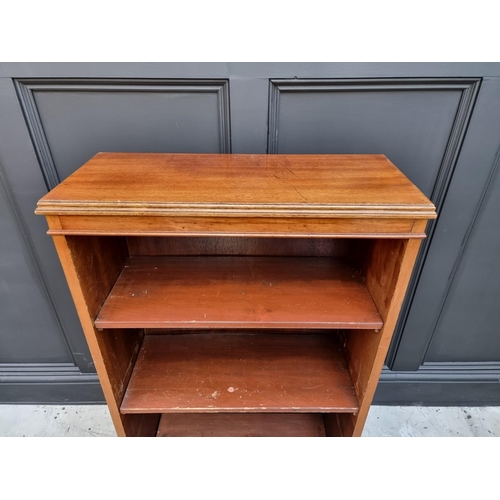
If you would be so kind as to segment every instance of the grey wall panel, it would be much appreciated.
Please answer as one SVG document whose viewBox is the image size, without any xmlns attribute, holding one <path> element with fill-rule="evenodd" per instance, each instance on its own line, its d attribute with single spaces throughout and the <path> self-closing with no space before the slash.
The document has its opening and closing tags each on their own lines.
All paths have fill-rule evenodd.
<svg viewBox="0 0 500 500">
<path fill-rule="evenodd" d="M 27 375 L 3 377 L 0 370 L 0 403 L 30 404 L 69 404 L 73 403 L 82 404 L 103 404 L 105 400 L 96 376 L 77 374 L 70 376 L 60 373 L 49 375 L 43 372 L 33 373 L 31 377 Z M 24 368 L 24 373 L 27 373 L 27 368 Z"/>
<path fill-rule="evenodd" d="M 247 79 L 242 77 L 231 79 L 230 84 L 231 122 L 232 152 L 244 154 L 265 154 L 267 150 L 268 122 L 268 100 L 269 78 Z"/>
<path fill-rule="evenodd" d="M 95 372 L 93 364 L 58 260 L 51 239 L 46 236 L 47 225 L 45 221 L 34 214 L 37 200 L 47 192 L 47 186 L 17 97 L 13 79 L 0 78 L 0 144 L 1 164 L 8 192 L 11 199 L 10 206 L 14 207 L 18 228 L 31 255 L 32 267 L 26 259 L 26 268 L 18 267 L 18 274 L 14 276 L 14 280 L 21 280 L 24 273 L 28 273 L 32 282 L 32 287 L 43 290 L 47 303 L 37 305 L 36 301 L 31 303 L 30 314 L 34 320 L 40 317 L 39 330 L 29 338 L 30 349 L 44 351 L 44 336 L 54 336 L 53 342 L 65 341 L 71 353 L 71 363 L 63 363 L 57 367 L 57 374 L 73 380 L 75 375 L 81 376 L 81 372 Z M 2 381 L 4 377 L 14 384 L 25 384 L 19 365 L 20 360 L 11 356 L 0 369 Z M 42 358 L 32 366 L 26 366 L 30 379 L 38 377 L 39 382 L 47 381 L 54 368 L 54 363 L 49 363 Z M 42 319 L 47 313 L 54 318 L 54 325 L 49 329 Z M 0 330 L 2 336 L 15 335 L 15 325 L 12 331 Z M 24 251 L 20 245 L 18 252 Z"/>
<path fill-rule="evenodd" d="M 500 73 L 500 63 L 463 63 L 457 62 L 411 63 L 346 62 L 340 63 L 316 62 L 292 62 L 240 63 L 236 62 L 200 63 L 177 62 L 173 63 L 124 63 L 102 62 L 68 63 L 1 63 L 0 68 L 0 77 L 15 78 L 64 78 L 68 77 L 79 78 L 227 78 L 233 79 L 286 78 L 397 78 L 420 77 L 497 77 Z"/>
<path fill-rule="evenodd" d="M 14 361 L 18 363 L 65 363 L 73 362 L 68 347 L 62 335 L 58 335 L 58 325 L 42 282 L 37 276 L 37 270 L 29 244 L 22 232 L 26 229 L 17 212 L 17 206 L 0 164 L 0 319 L 0 365 Z"/>
<path fill-rule="evenodd" d="M 495 361 L 500 359 L 500 195 L 500 160 L 497 155 L 497 161 L 482 204 L 477 215 L 477 219 L 460 260 L 429 349 L 426 356 L 426 362 Z"/>
<path fill-rule="evenodd" d="M 474 375 L 473 371 L 468 374 L 468 381 L 450 381 L 442 382 L 438 380 L 419 381 L 403 380 L 396 382 L 388 381 L 381 379 L 374 398 L 374 404 L 381 405 L 426 406 L 499 406 L 499 387 L 498 378 L 493 382 L 471 381 Z"/>
<path fill-rule="evenodd" d="M 428 348 L 435 334 L 440 315 L 448 299 L 449 291 L 452 286 L 460 257 L 466 248 L 468 239 L 474 226 L 476 217 L 492 171 L 495 165 L 497 152 L 500 145 L 500 81 L 496 79 L 483 79 L 481 88 L 453 176 L 447 192 L 445 202 L 440 210 L 431 247 L 428 253 L 425 263 L 400 342 L 391 366 L 393 370 L 417 370 L 425 361 Z M 448 337 L 451 343 L 459 343 L 461 334 L 458 329 L 452 337 Z M 463 357 L 466 352 L 462 351 L 462 357 L 455 361 L 473 361 L 474 358 Z M 491 227 L 492 234 L 498 234 L 498 225 Z M 471 378 L 476 377 L 471 371 Z"/>
</svg>

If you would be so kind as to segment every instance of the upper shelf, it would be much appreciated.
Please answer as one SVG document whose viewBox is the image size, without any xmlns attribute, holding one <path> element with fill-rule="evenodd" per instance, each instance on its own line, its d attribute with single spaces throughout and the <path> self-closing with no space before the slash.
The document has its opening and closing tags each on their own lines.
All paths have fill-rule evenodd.
<svg viewBox="0 0 500 500">
<path fill-rule="evenodd" d="M 48 215 L 111 215 L 200 217 L 357 218 L 394 218 L 428 219 L 436 216 L 434 206 L 405 175 L 383 155 L 235 155 L 189 154 L 113 153 L 99 153 L 39 201 L 36 213 Z"/>
<path fill-rule="evenodd" d="M 341 259 L 297 257 L 222 257 L 201 256 L 197 257 L 131 257 L 105 302 L 95 322 L 97 328 L 253 328 L 378 329 L 383 323 L 359 271 L 353 266 Z"/>
</svg>

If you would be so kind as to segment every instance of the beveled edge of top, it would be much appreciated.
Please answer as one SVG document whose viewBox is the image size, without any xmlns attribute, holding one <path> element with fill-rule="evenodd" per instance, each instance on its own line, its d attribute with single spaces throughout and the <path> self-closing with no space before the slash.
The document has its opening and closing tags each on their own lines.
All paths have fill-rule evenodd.
<svg viewBox="0 0 500 500">
<path fill-rule="evenodd" d="M 260 203 L 256 204 L 240 203 L 225 203 L 161 202 L 101 201 L 80 200 L 76 201 L 59 200 L 46 200 L 44 196 L 38 203 L 34 214 L 41 215 L 82 216 L 131 216 L 218 217 L 227 217 L 330 218 L 398 218 L 433 219 L 437 217 L 435 206 L 425 197 L 428 203 L 410 204 L 352 204 L 344 203 L 340 204 L 280 203 Z M 384 155 L 375 154 L 373 155 L 341 155 L 345 156 L 371 156 L 384 157 L 396 168 Z M 235 156 L 260 156 L 258 155 L 231 155 Z M 177 153 L 184 156 L 188 153 Z M 170 155 L 175 153 L 165 153 Z"/>
<path fill-rule="evenodd" d="M 122 215 L 149 216 L 192 216 L 259 217 L 301 217 L 336 218 L 340 217 L 357 218 L 404 218 L 433 219 L 437 217 L 434 205 L 416 207 L 415 205 L 327 205 L 300 205 L 284 204 L 280 205 L 262 204 L 255 205 L 245 204 L 175 204 L 149 203 L 145 204 L 131 203 L 98 203 L 92 204 L 87 202 L 73 203 L 68 202 L 60 203 L 55 202 L 47 203 L 42 202 L 38 204 L 35 214 L 40 215 L 101 215 L 118 216 Z"/>
</svg>

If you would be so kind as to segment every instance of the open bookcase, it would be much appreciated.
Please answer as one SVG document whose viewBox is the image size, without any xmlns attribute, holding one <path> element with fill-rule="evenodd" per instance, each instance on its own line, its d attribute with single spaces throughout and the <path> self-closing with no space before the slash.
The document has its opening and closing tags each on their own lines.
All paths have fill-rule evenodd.
<svg viewBox="0 0 500 500">
<path fill-rule="evenodd" d="M 357 436 L 361 434 L 428 219 L 436 217 L 433 204 L 383 155 L 220 155 L 99 153 L 39 201 L 36 213 L 45 215 L 119 436 Z"/>
</svg>

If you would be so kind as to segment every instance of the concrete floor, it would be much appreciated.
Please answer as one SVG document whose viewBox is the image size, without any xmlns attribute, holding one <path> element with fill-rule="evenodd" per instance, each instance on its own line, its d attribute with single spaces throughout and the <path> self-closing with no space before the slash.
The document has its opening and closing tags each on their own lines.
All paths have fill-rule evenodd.
<svg viewBox="0 0 500 500">
<path fill-rule="evenodd" d="M 373 406 L 368 417 L 363 436 L 401 436 L 405 437 L 432 436 L 477 436 L 500 436 L 500 407 L 401 407 Z M 23 405 L 0 405 L 0 437 L 15 436 L 24 436 L 99 437 L 107 437 L 116 436 L 107 407 L 102 405 L 83 406 Z"/>
</svg>

